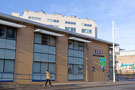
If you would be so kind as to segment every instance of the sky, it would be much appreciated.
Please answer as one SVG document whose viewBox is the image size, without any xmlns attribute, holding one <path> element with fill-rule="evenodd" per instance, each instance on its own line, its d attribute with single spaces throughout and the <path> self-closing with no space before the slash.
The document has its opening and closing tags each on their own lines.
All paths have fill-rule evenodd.
<svg viewBox="0 0 135 90">
<path fill-rule="evenodd" d="M 25 9 L 27 9 L 31 11 L 38 11 L 42 10 L 50 14 L 59 13 L 66 16 L 70 16 L 73 15 L 78 17 L 79 18 L 87 18 L 91 20 L 95 20 L 98 26 L 98 38 L 109 41 L 112 41 L 112 20 L 114 20 L 116 26 L 115 35 L 115 42 L 120 44 L 120 48 L 127 50 L 135 50 L 135 8 L 135 0 L 1 0 L 0 11 L 2 13 L 10 14 L 13 12 L 18 12 L 22 14 Z"/>
</svg>

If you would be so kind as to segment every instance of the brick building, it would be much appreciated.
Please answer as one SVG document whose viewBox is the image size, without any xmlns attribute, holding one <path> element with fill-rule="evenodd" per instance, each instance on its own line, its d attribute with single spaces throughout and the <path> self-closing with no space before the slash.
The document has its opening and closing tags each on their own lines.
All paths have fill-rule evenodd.
<svg viewBox="0 0 135 90">
<path fill-rule="evenodd" d="M 112 45 L 112 43 L 104 40 L 95 38 L 72 32 L 50 26 L 36 22 L 17 17 L 1 13 L 0 14 L 0 82 L 7 82 L 21 84 L 33 84 L 44 83 L 45 79 L 45 70 L 47 70 L 48 69 L 51 74 L 51 80 L 55 83 L 77 82 L 87 81 L 90 82 L 97 82 L 106 80 L 106 73 L 109 72 L 109 65 L 108 67 L 109 61 L 109 49 Z M 101 69 L 100 62 L 100 57 L 106 57 L 106 60 L 107 64 L 105 67 L 105 72 L 103 73 Z"/>
</svg>

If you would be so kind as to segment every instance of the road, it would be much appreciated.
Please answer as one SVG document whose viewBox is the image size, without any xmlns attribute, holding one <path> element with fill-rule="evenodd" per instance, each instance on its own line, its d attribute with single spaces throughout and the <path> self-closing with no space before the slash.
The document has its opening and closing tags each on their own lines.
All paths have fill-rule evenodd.
<svg viewBox="0 0 135 90">
<path fill-rule="evenodd" d="M 89 88 L 79 89 L 73 89 L 76 90 L 135 90 L 135 85 L 117 85 L 119 86 L 114 86 L 100 87 Z"/>
</svg>

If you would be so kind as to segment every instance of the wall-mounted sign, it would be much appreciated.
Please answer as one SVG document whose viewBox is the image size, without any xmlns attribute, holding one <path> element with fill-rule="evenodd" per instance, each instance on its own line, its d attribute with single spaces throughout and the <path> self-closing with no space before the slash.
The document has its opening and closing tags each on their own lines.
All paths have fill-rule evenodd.
<svg viewBox="0 0 135 90">
<path fill-rule="evenodd" d="M 106 66 L 106 57 L 100 57 L 100 66 Z"/>
</svg>

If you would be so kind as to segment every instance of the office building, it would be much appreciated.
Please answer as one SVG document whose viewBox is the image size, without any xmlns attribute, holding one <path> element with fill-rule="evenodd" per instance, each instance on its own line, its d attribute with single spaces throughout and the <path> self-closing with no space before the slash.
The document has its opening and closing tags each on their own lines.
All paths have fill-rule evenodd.
<svg viewBox="0 0 135 90">
<path fill-rule="evenodd" d="M 26 19 L 5 14 L 1 13 L 0 14 L 0 82 L 3 82 L 12 84 L 44 84 L 44 83 L 46 79 L 45 75 L 45 70 L 49 70 L 51 74 L 51 79 L 54 83 L 87 82 L 101 82 L 106 80 L 107 73 L 109 72 L 109 50 L 111 46 L 112 48 L 112 42 L 107 41 L 88 36 L 73 32 L 63 30 L 63 29 L 53 27 L 49 25 L 43 24 Z M 101 58 L 105 58 L 104 61 L 105 61 L 104 72 L 102 71 L 100 60 Z M 119 44 L 115 44 L 116 46 Z"/>
</svg>

